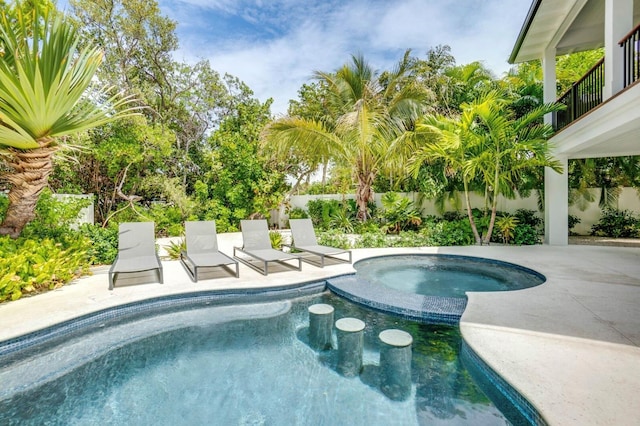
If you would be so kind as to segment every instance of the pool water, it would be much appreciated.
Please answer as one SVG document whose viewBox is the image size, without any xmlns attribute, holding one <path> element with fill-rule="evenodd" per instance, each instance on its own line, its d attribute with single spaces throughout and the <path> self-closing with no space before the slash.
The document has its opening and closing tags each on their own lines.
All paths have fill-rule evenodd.
<svg viewBox="0 0 640 426">
<path fill-rule="evenodd" d="M 512 264 L 484 259 L 462 256 L 434 255 L 395 255 L 367 259 L 357 262 L 354 266 L 358 275 L 371 283 L 378 284 L 400 291 L 428 296 L 453 297 L 465 297 L 466 291 L 503 291 L 527 288 L 541 284 L 545 280 L 542 276 L 530 270 Z"/>
<path fill-rule="evenodd" d="M 0 425 L 85 425 L 92 424 L 179 425 L 418 425 L 445 424 L 494 425 L 526 423 L 518 413 L 507 408 L 502 412 L 487 398 L 459 358 L 461 338 L 457 327 L 420 324 L 364 309 L 329 293 L 317 296 L 255 304 L 211 306 L 147 317 L 136 320 L 104 325 L 102 329 L 67 339 L 63 345 L 41 348 L 37 352 L 0 369 Z M 363 374 L 356 378 L 344 378 L 336 372 L 335 351 L 314 352 L 307 344 L 307 307 L 314 303 L 329 303 L 336 309 L 335 318 L 356 317 L 366 322 Z M 379 391 L 377 373 L 379 354 L 377 335 L 386 328 L 397 328 L 409 332 L 414 338 L 412 368 L 413 392 L 406 401 L 391 401 Z"/>
</svg>

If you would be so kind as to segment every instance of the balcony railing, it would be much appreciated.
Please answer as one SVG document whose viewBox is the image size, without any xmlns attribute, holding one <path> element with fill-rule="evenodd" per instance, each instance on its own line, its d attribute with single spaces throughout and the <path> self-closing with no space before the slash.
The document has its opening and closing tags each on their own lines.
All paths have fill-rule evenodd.
<svg viewBox="0 0 640 426">
<path fill-rule="evenodd" d="M 554 127 L 558 130 L 566 126 L 584 114 L 603 102 L 604 73 L 604 57 L 592 67 L 585 76 L 584 76 L 556 101 L 566 106 L 564 110 L 555 113 L 554 122 Z"/>
<path fill-rule="evenodd" d="M 639 55 L 640 25 L 639 25 L 623 38 L 619 43 L 624 52 L 624 63 L 623 74 L 624 88 L 637 81 L 640 77 L 640 60 Z"/>
<path fill-rule="evenodd" d="M 604 72 L 604 58 L 597 63 L 577 82 L 556 101 L 566 106 L 566 109 L 554 114 L 554 126 L 556 130 L 562 129 L 578 118 L 603 102 Z M 623 51 L 623 88 L 627 87 L 640 79 L 640 24 L 621 40 L 619 44 Z"/>
</svg>

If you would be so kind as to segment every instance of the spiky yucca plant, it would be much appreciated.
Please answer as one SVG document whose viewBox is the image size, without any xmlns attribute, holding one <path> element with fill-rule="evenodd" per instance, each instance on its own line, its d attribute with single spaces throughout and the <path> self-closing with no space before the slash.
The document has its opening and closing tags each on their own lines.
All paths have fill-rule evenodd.
<svg viewBox="0 0 640 426">
<path fill-rule="evenodd" d="M 104 54 L 96 47 L 85 43 L 72 21 L 59 11 L 36 4 L 32 9 L 26 8 L 17 0 L 12 7 L 7 7 L 0 11 L 0 154 L 10 171 L 5 178 L 10 184 L 9 205 L 0 228 L 0 234 L 17 238 L 26 224 L 34 217 L 35 206 L 52 170 L 54 155 L 65 146 L 65 136 L 89 129 L 138 112 L 131 104 L 135 99 L 118 94 L 110 96 L 111 88 L 98 89 L 85 96 Z"/>
</svg>

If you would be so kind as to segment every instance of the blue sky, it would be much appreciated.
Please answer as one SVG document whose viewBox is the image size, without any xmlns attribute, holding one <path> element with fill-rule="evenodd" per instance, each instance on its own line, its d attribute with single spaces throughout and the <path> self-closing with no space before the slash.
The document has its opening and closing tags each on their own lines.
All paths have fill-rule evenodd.
<svg viewBox="0 0 640 426">
<path fill-rule="evenodd" d="M 480 60 L 499 77 L 509 69 L 507 60 L 532 0 L 333 0 L 319 1 L 297 0 L 159 0 L 162 13 L 178 23 L 177 32 L 181 45 L 175 59 L 193 63 L 201 59 L 209 59 L 213 68 L 222 74 L 227 72 L 244 80 L 262 102 L 271 96 L 274 100 L 272 111 L 277 114 L 285 113 L 289 99 L 297 97 L 297 91 L 302 84 L 309 81 L 314 71 L 332 71 L 349 61 L 351 54 L 361 53 L 378 70 L 390 69 L 410 47 L 415 55 L 424 59 L 429 48 L 442 44 L 450 45 L 458 65 Z"/>
</svg>

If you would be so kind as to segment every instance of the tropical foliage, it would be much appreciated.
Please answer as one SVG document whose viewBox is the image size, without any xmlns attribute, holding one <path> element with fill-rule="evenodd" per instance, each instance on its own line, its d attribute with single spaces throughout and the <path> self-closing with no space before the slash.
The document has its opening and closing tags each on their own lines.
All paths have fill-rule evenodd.
<svg viewBox="0 0 640 426">
<path fill-rule="evenodd" d="M 18 1 L 13 8 L 5 8 L 0 13 L 0 46 L 3 53 L 0 57 L 0 146 L 3 150 L 5 164 L 11 170 L 6 178 L 10 182 L 9 205 L 3 222 L 0 226 L 0 234 L 17 238 L 26 224 L 33 218 L 38 197 L 47 184 L 49 176 L 53 169 L 53 157 L 61 149 L 66 147 L 67 136 L 108 123 L 133 113 L 136 109 L 129 106 L 133 99 L 118 95 L 109 95 L 109 88 L 92 88 L 89 97 L 87 92 L 102 60 L 102 53 L 97 47 L 89 45 L 82 46 L 83 40 L 73 22 L 62 14 L 48 8 L 36 6 L 25 12 L 22 3 Z"/>
<path fill-rule="evenodd" d="M 283 118 L 273 119 L 270 99 L 258 100 L 249 86 L 232 75 L 220 75 L 207 60 L 189 64 L 174 60 L 178 42 L 175 22 L 163 15 L 157 1 L 103 0 L 69 0 L 69 15 L 62 14 L 50 0 L 0 2 L 0 171 L 7 174 L 0 187 L 9 197 L 0 197 L 0 233 L 20 238 L 0 238 L 0 249 L 9 260 L 0 269 L 0 300 L 5 300 L 61 285 L 86 269 L 87 265 L 113 262 L 119 221 L 153 220 L 159 236 L 180 236 L 184 220 L 216 220 L 218 232 L 235 231 L 241 218 L 270 217 L 273 210 L 286 205 L 289 193 L 342 193 L 341 200 L 309 202 L 308 211 L 292 208 L 291 217 L 311 217 L 323 243 L 343 247 L 450 245 L 482 243 L 536 244 L 540 239 L 541 221 L 533 211 L 520 211 L 510 216 L 497 210 L 498 197 L 524 196 L 542 191 L 542 166 L 555 166 L 546 141 L 551 131 L 539 118 L 553 108 L 543 104 L 540 63 L 520 64 L 499 80 L 480 62 L 457 64 L 448 46 L 435 46 L 420 57 L 407 52 L 392 70 L 377 70 L 359 54 L 335 71 L 315 71 L 315 80 L 303 85 Z M 612 159 L 573 160 L 569 162 L 571 198 L 579 205 L 599 197 L 602 205 L 616 208 L 622 186 L 639 187 L 637 156 Z M 564 89 L 602 56 L 601 50 L 558 58 L 559 92 Z M 94 193 L 96 224 L 77 228 L 74 219 L 84 200 L 60 205 L 52 193 Z M 593 232 L 621 235 L 631 229 L 628 216 L 607 213 Z M 442 217 L 421 216 L 422 198 L 435 200 Z M 386 192 L 379 210 L 373 201 L 374 192 Z M 418 192 L 415 204 L 398 192 Z M 51 262 L 41 271 L 39 260 L 46 253 Z M 136 97 L 113 94 L 112 85 Z M 311 182 L 319 170 L 320 182 Z"/>
<path fill-rule="evenodd" d="M 65 248 L 55 241 L 47 238 L 43 239 L 21 239 L 15 240 L 3 235 L 0 239 L 0 302 L 8 299 L 15 300 L 19 298 L 24 294 L 40 292 L 54 289 L 87 272 L 89 264 L 86 257 L 87 248 L 90 244 L 88 240 L 80 239 L 71 245 Z"/>
<path fill-rule="evenodd" d="M 402 135 L 406 128 L 419 114 L 425 99 L 425 91 L 415 84 L 409 84 L 406 79 L 410 71 L 408 51 L 395 69 L 380 76 L 362 56 L 353 56 L 351 64 L 346 64 L 334 73 L 316 72 L 316 78 L 327 87 L 327 103 L 336 120 L 330 122 L 317 117 L 288 116 L 270 123 L 263 134 L 265 150 L 274 152 L 281 158 L 290 156 L 292 152 L 304 152 L 315 161 L 331 158 L 338 164 L 347 165 L 351 168 L 356 186 L 356 202 L 358 206 L 358 217 L 362 222 L 370 217 L 367 207 L 373 196 L 373 185 L 377 175 L 384 169 L 393 171 L 394 159 L 389 156 L 391 142 Z"/>
<path fill-rule="evenodd" d="M 526 171 L 544 166 L 551 167 L 560 172 L 559 163 L 551 157 L 547 139 L 552 133 L 552 126 L 542 123 L 542 116 L 559 108 L 555 105 L 542 105 L 528 112 L 520 117 L 516 117 L 507 100 L 496 91 L 490 91 L 473 102 L 461 105 L 462 113 L 455 117 L 447 117 L 440 115 L 427 115 L 418 120 L 415 131 L 407 136 L 407 141 L 415 152 L 409 164 L 409 169 L 416 177 L 422 164 L 434 158 L 443 160 L 451 175 L 457 174 L 461 175 L 467 212 L 476 243 L 490 243 L 496 217 L 498 197 L 502 195 L 512 199 L 521 178 Z M 490 218 L 486 234 L 482 238 L 478 231 L 472 212 L 470 197 L 472 181 L 482 188 L 490 204 Z"/>
<path fill-rule="evenodd" d="M 635 214 L 627 210 L 605 209 L 597 224 L 592 226 L 592 235 L 601 236 L 605 236 L 617 238 L 634 238 L 640 236 L 640 218 Z"/>
<path fill-rule="evenodd" d="M 403 230 L 416 229 L 422 223 L 422 219 L 420 213 L 417 208 L 411 200 L 394 192 L 387 192 L 381 198 L 382 209 L 378 213 L 383 223 L 383 228 L 386 232 L 398 234 Z"/>
</svg>

